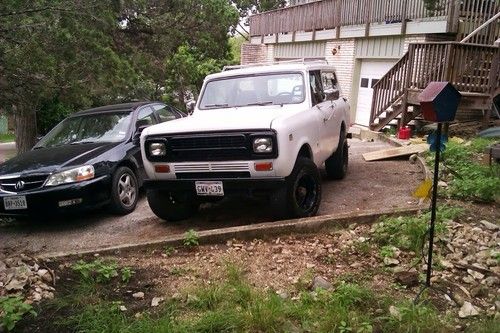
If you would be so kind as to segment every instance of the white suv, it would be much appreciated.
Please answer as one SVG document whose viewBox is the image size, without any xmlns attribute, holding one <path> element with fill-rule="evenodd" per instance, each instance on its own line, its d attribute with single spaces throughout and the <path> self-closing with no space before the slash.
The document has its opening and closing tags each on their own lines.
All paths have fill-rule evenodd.
<svg viewBox="0 0 500 333">
<path fill-rule="evenodd" d="M 145 128 L 141 136 L 141 146 L 145 169 L 149 178 L 145 183 L 149 205 L 154 213 L 161 218 L 170 221 L 186 219 L 196 211 L 200 203 L 235 194 L 241 194 L 268 198 L 278 218 L 287 218 L 313 216 L 317 213 L 321 199 L 321 182 L 318 168 L 325 164 L 326 174 L 333 179 L 342 179 L 347 172 L 348 158 L 347 132 L 350 124 L 349 107 L 345 99 L 340 97 L 335 71 L 333 67 L 323 62 L 302 62 L 248 67 L 240 66 L 206 77 L 198 100 L 191 116 Z"/>
</svg>

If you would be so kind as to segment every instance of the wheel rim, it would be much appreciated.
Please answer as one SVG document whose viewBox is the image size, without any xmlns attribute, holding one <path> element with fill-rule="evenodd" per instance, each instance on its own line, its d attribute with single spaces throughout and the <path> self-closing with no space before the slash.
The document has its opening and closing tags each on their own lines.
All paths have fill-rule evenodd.
<svg viewBox="0 0 500 333">
<path fill-rule="evenodd" d="M 316 180 L 311 175 L 307 174 L 302 174 L 298 179 L 296 183 L 294 194 L 296 204 L 302 211 L 307 212 L 314 208 L 317 196 L 317 187 Z"/>
<path fill-rule="evenodd" d="M 137 191 L 136 187 L 131 175 L 125 172 L 120 178 L 118 182 L 118 194 L 121 204 L 126 207 L 130 207 L 134 205 L 136 199 Z"/>
</svg>

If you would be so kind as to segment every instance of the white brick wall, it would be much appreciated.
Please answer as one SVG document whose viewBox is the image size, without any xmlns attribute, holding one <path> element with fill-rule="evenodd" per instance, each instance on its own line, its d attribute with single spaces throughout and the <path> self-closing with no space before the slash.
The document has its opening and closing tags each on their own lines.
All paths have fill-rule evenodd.
<svg viewBox="0 0 500 333">
<path fill-rule="evenodd" d="M 241 57 L 240 62 L 242 65 L 267 62 L 268 56 L 268 51 L 269 47 L 264 44 L 257 44 L 245 43 L 241 45 Z"/>
<path fill-rule="evenodd" d="M 267 58 L 266 56 L 267 63 L 271 63 L 275 61 L 274 54 L 274 44 L 268 44 L 267 47 Z"/>
<path fill-rule="evenodd" d="M 337 76 L 342 92 L 342 96 L 344 96 L 351 100 L 351 90 L 355 60 L 355 39 L 341 39 L 339 40 L 327 42 L 325 50 L 325 56 L 328 63 L 334 65 L 337 72 Z M 335 47 L 337 49 L 337 53 L 333 56 L 332 51 Z"/>
<path fill-rule="evenodd" d="M 411 43 L 422 43 L 426 41 L 426 36 L 424 35 L 409 35 L 411 36 L 406 36 L 404 40 L 404 52 L 405 54 L 408 50 L 408 45 Z"/>
</svg>

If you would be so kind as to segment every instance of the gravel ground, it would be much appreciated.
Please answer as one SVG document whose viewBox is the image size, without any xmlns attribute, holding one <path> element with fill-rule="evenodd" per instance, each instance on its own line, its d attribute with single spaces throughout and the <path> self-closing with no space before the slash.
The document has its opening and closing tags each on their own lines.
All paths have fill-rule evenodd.
<svg viewBox="0 0 500 333">
<path fill-rule="evenodd" d="M 89 213 L 82 217 L 67 218 L 49 223 L 34 221 L 18 221 L 0 226 L 0 254 L 26 253 L 39 254 L 62 251 L 89 250 L 118 245 L 160 239 L 165 236 L 183 233 L 189 229 L 202 230 L 270 221 L 266 203 L 236 198 L 207 207 L 203 207 L 194 218 L 180 223 L 166 223 L 157 218 L 150 210 L 146 200 L 142 198 L 135 212 L 123 217 L 115 217 L 103 211 Z M 381 207 L 413 207 L 418 201 L 410 195 L 424 177 L 418 166 L 410 164 L 406 159 L 374 162 L 365 162 L 361 155 L 366 152 L 389 148 L 388 144 L 380 142 L 364 142 L 354 139 L 350 143 L 350 164 L 348 176 L 343 181 L 329 181 L 325 179 L 323 183 L 323 200 L 318 214 L 323 215 L 371 210 Z"/>
</svg>

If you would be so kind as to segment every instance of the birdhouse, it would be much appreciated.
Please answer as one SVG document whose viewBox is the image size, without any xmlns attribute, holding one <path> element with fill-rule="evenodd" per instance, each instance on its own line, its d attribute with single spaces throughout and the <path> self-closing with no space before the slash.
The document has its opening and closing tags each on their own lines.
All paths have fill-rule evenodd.
<svg viewBox="0 0 500 333">
<path fill-rule="evenodd" d="M 426 121 L 439 122 L 448 122 L 454 120 L 461 97 L 461 95 L 451 83 L 447 82 L 431 82 L 420 94 L 418 98 L 420 102 L 423 117 Z"/>
</svg>

